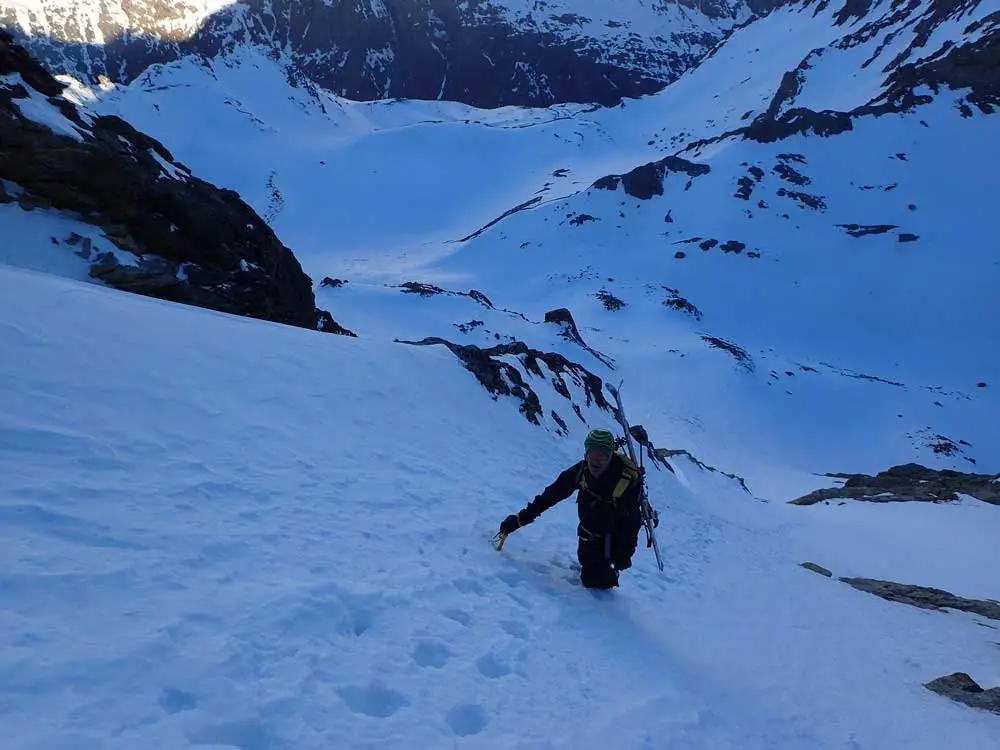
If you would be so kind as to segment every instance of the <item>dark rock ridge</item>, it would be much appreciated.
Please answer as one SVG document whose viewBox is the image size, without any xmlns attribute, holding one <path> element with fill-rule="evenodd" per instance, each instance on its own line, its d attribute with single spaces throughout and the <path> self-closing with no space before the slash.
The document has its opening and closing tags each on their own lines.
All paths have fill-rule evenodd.
<svg viewBox="0 0 1000 750">
<path fill-rule="evenodd" d="M 673 173 L 681 173 L 693 178 L 710 173 L 709 165 L 695 163 L 677 156 L 668 156 L 663 159 L 640 166 L 623 175 L 610 175 L 599 179 L 593 185 L 594 189 L 617 190 L 620 184 L 626 193 L 641 200 L 647 200 L 664 193 L 664 180 L 667 175 Z"/>
<path fill-rule="evenodd" d="M 821 136 L 835 135 L 852 129 L 850 117 L 843 113 L 829 111 L 817 112 L 803 107 L 792 107 L 783 112 L 785 105 L 790 104 L 801 91 L 805 71 L 812 67 L 809 61 L 812 53 L 794 70 L 785 73 L 767 110 L 756 117 L 743 132 L 745 139 L 766 143 L 772 142 L 803 133 L 814 133 Z"/>
<path fill-rule="evenodd" d="M 91 275 L 124 290 L 244 316 L 330 332 L 351 334 L 333 320 L 329 313 L 316 309 L 311 282 L 290 250 L 281 243 L 263 220 L 232 191 L 221 189 L 199 179 L 175 161 L 163 145 L 114 116 L 90 118 L 61 96 L 64 87 L 0 30 L 0 162 L 0 177 L 19 186 L 21 207 L 63 210 L 104 229 L 105 236 L 121 250 L 125 263 L 109 251 L 92 257 Z M 48 109 L 47 125 L 29 118 L 20 107 L 31 100 L 30 112 Z M 76 252 L 85 258 L 91 251 L 83 246 Z"/>
<path fill-rule="evenodd" d="M 980 615 L 993 620 L 1000 620 L 1000 603 L 988 600 L 967 599 L 939 589 L 876 579 L 853 577 L 842 577 L 838 579 L 859 590 L 873 594 L 889 601 L 906 604 L 920 608 L 943 611 L 949 609 L 962 611 Z"/>
<path fill-rule="evenodd" d="M 931 681 L 924 685 L 933 692 L 970 707 L 983 709 L 1000 715 L 1000 687 L 996 687 L 985 690 L 966 673 L 957 672 Z"/>
<path fill-rule="evenodd" d="M 972 116 L 971 104 L 985 114 L 992 114 L 1000 105 L 1000 76 L 996 75 L 1000 67 L 1000 12 L 996 12 L 969 26 L 964 33 L 985 29 L 981 37 L 974 41 L 951 45 L 944 55 L 932 59 L 901 65 L 889 76 L 884 93 L 869 104 L 857 110 L 856 114 L 883 114 L 889 112 L 908 111 L 933 99 L 930 95 L 915 93 L 922 86 L 928 87 L 936 94 L 943 88 L 969 91 L 962 96 L 965 103 L 960 105 L 964 116 Z"/>
<path fill-rule="evenodd" d="M 958 596 L 942 589 L 862 577 L 838 577 L 838 580 L 860 590 L 892 602 L 901 603 L 923 609 L 939 611 L 954 610 L 976 614 L 989 619 L 1000 621 L 1000 602 L 982 599 L 970 599 Z M 814 563 L 801 563 L 803 567 L 831 578 L 832 572 Z"/>
<path fill-rule="evenodd" d="M 701 469 L 711 473 L 715 473 L 733 480 L 740 486 L 743 491 L 752 496 L 753 494 L 746 482 L 744 478 L 734 473 L 726 471 L 705 463 L 699 459 L 687 449 L 655 449 L 654 452 L 657 457 L 663 460 L 676 456 L 684 456 Z"/>
<path fill-rule="evenodd" d="M 467 297 L 487 308 L 494 309 L 494 305 L 485 294 L 472 288 L 469 292 L 457 292 L 444 289 L 435 285 L 410 281 L 397 286 L 405 293 L 410 294 L 415 294 L 422 297 L 428 297 L 440 295 Z"/>
<path fill-rule="evenodd" d="M 789 502 L 798 505 L 810 505 L 833 499 L 851 499 L 875 502 L 902 502 L 906 501 L 951 502 L 958 500 L 958 493 L 969 495 L 987 503 L 1000 505 L 1000 474 L 972 474 L 947 469 L 935 470 L 914 463 L 910 463 L 893 467 L 876 475 L 831 473 L 825 475 L 847 480 L 842 487 L 817 490 Z"/>
<path fill-rule="evenodd" d="M 744 478 L 738 475 L 707 464 L 699 459 L 686 449 L 679 449 L 657 448 L 650 439 L 644 427 L 640 424 L 631 425 L 630 433 L 638 445 L 645 451 L 645 455 L 657 464 L 661 465 L 674 474 L 674 470 L 668 459 L 677 456 L 685 457 L 697 466 L 701 470 L 727 477 L 737 483 L 743 491 L 752 496 L 753 495 Z M 618 418 L 621 424 L 622 419 Z"/>
<path fill-rule="evenodd" d="M 529 209 L 542 202 L 542 196 L 536 196 L 506 211 L 502 214 L 476 230 L 458 240 L 458 242 L 464 243 L 479 236 L 500 222 L 516 213 Z"/>
<path fill-rule="evenodd" d="M 861 225 L 860 224 L 836 224 L 835 226 L 844 229 L 846 233 L 855 238 L 875 234 L 883 234 L 892 230 L 900 228 L 896 225 L 883 224 L 881 225 Z"/>
<path fill-rule="evenodd" d="M 531 424 L 540 425 L 544 412 L 539 396 L 515 366 L 498 358 L 505 356 L 515 356 L 528 374 L 548 380 L 555 390 L 568 401 L 580 420 L 585 423 L 579 405 L 573 401 L 567 380 L 583 391 L 587 407 L 594 403 L 599 408 L 610 411 L 611 407 L 603 394 L 603 384 L 601 378 L 557 353 L 548 353 L 530 348 L 520 341 L 484 348 L 473 345 L 459 345 L 438 337 L 430 337 L 417 341 L 396 340 L 400 343 L 419 346 L 440 345 L 447 347 L 494 397 L 511 396 L 520 400 L 520 411 Z M 565 423 L 553 409 L 551 413 L 561 432 L 566 433 Z M 552 377 L 546 376 L 539 363 L 545 365 Z"/>
<path fill-rule="evenodd" d="M 972 447 L 969 442 L 961 439 L 957 441 L 945 435 L 936 432 L 928 427 L 906 435 L 913 441 L 915 446 L 930 449 L 934 454 L 952 457 L 960 456 L 966 461 L 974 465 L 977 461 L 972 457 L 963 455 L 968 447 Z"/>
<path fill-rule="evenodd" d="M 712 347 L 725 351 L 734 357 L 742 368 L 746 371 L 751 373 L 755 371 L 755 364 L 750 354 L 745 350 L 737 345 L 717 337 L 708 335 L 702 335 L 701 338 Z"/>
<path fill-rule="evenodd" d="M 1000 620 L 1000 602 L 959 597 L 944 590 L 876 579 L 840 577 L 839 581 L 846 583 L 859 590 L 876 595 L 888 601 L 905 604 L 923 609 L 938 611 L 956 610 L 972 613 L 994 620 Z M 969 706 L 1000 714 L 1000 686 L 985 690 L 966 673 L 958 672 L 925 683 L 925 687 L 938 694 Z M 828 569 L 811 562 L 804 562 L 802 567 L 827 577 L 833 577 Z"/>
<path fill-rule="evenodd" d="M 664 300 L 662 304 L 671 309 L 683 312 L 691 316 L 696 320 L 700 321 L 703 316 L 702 312 L 692 303 L 687 299 L 681 295 L 678 289 L 661 285 L 662 289 L 668 293 L 668 297 Z"/>
<path fill-rule="evenodd" d="M 702 462 L 687 450 L 658 448 L 652 442 L 645 427 L 640 423 L 629 424 L 627 416 L 619 411 L 616 405 L 609 408 L 624 432 L 626 429 L 637 447 L 637 460 L 644 464 L 643 456 L 649 458 L 653 465 L 658 469 L 662 466 L 672 473 L 676 473 L 668 459 L 674 456 L 685 456 L 701 469 L 705 471 L 720 474 L 736 481 L 745 492 L 752 495 L 744 479 L 734 474 L 723 471 Z M 616 396 L 617 388 L 609 383 L 607 387 L 612 396 Z"/>
<path fill-rule="evenodd" d="M 593 295 L 599 299 L 606 310 L 613 312 L 620 310 L 628 305 L 627 303 L 607 290 L 603 288 Z"/>
<path fill-rule="evenodd" d="M 543 322 L 557 324 L 561 329 L 560 336 L 565 339 L 576 344 L 591 354 L 609 368 L 613 368 L 614 364 L 612 360 L 586 344 L 570 312 L 566 307 L 546 312 Z"/>
<path fill-rule="evenodd" d="M 455 100 L 483 107 L 513 105 L 544 106 L 561 102 L 590 102 L 606 104 L 655 92 L 693 66 L 731 29 L 744 6 L 719 0 L 685 4 L 697 18 L 659 34 L 638 23 L 596 23 L 582 15 L 562 12 L 544 1 L 522 9 L 493 0 L 246 0 L 225 8 L 191 29 L 194 9 L 166 0 L 101 0 L 96 24 L 82 14 L 68 16 L 55 0 L 43 17 L 32 17 L 29 46 L 55 70 L 91 79 L 101 74 L 120 82 L 131 81 L 149 66 L 193 53 L 213 57 L 242 44 L 259 45 L 287 58 L 295 74 L 351 99 L 413 98 Z M 13 10 L 0 11 L 0 21 L 15 29 L 17 17 Z M 649 21 L 659 12 L 674 13 L 672 3 L 649 10 Z M 51 28 L 61 37 L 57 44 L 40 37 Z M 773 0 L 754 0 L 749 7 L 771 7 Z M 86 43 L 100 37 L 105 44 Z"/>
<path fill-rule="evenodd" d="M 813 51 L 792 70 L 785 73 L 767 109 L 755 117 L 749 125 L 689 143 L 678 154 L 693 153 L 696 157 L 703 147 L 737 137 L 770 144 L 802 133 L 826 137 L 852 131 L 855 118 L 913 111 L 918 106 L 929 103 L 943 89 L 963 92 L 958 105 L 963 116 L 972 116 L 974 107 L 984 114 L 993 114 L 1000 106 L 1000 77 L 995 73 L 1000 67 L 1000 12 L 992 13 L 962 29 L 964 35 L 979 35 L 974 40 L 945 42 L 940 55 L 923 47 L 934 30 L 978 5 L 980 0 L 944 0 L 932 4 L 926 14 L 924 5 L 914 2 L 890 5 L 885 14 L 862 25 L 829 46 L 847 50 L 882 35 L 875 54 L 861 65 L 865 68 L 908 24 L 913 26 L 916 38 L 884 68 L 887 75 L 882 92 L 867 103 L 848 111 L 825 110 L 819 111 L 794 105 L 814 58 L 824 54 L 822 48 Z M 837 23 L 868 15 L 871 0 L 846 0 L 836 18 Z M 754 179 L 741 178 L 736 197 L 748 199 L 759 176 Z M 829 0 L 807 0 L 805 7 L 816 5 L 817 12 L 830 5 Z M 922 50 L 927 56 L 912 61 Z M 916 93 L 925 86 L 931 93 Z"/>
</svg>

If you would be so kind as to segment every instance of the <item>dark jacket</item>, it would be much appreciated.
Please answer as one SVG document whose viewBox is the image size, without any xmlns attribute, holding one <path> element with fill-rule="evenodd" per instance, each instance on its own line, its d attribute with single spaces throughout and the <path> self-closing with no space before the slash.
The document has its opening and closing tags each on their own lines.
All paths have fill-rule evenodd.
<svg viewBox="0 0 1000 750">
<path fill-rule="evenodd" d="M 640 480 L 637 472 L 627 467 L 621 456 L 614 453 L 606 470 L 598 479 L 594 477 L 583 460 L 566 469 L 517 515 L 522 525 L 532 522 L 545 511 L 576 492 L 579 519 L 578 532 L 581 542 L 595 542 L 603 544 L 606 534 L 616 538 L 616 546 L 621 545 L 626 549 L 635 550 L 635 542 L 641 523 L 639 507 Z M 612 500 L 614 489 L 624 476 L 629 483 L 627 488 L 616 503 Z"/>
</svg>

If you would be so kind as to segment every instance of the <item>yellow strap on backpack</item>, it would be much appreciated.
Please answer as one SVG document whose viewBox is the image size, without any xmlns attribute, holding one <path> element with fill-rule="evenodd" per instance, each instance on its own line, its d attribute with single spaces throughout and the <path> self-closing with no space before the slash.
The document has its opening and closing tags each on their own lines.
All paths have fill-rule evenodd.
<svg viewBox="0 0 1000 750">
<path fill-rule="evenodd" d="M 638 470 L 634 463 L 628 457 L 623 454 L 615 452 L 622 459 L 624 466 L 621 476 L 612 493 L 612 501 L 615 505 L 639 476 Z M 580 489 L 589 492 L 586 481 L 586 469 L 580 471 Z"/>
</svg>

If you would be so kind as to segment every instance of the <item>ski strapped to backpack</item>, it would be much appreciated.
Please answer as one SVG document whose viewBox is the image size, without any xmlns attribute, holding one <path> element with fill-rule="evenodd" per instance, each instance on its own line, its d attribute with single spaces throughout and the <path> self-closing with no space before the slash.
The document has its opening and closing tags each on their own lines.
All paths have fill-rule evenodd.
<svg viewBox="0 0 1000 750">
<path fill-rule="evenodd" d="M 664 567 L 654 529 L 658 526 L 658 512 L 650 506 L 645 479 L 645 471 L 642 459 L 642 452 L 638 453 L 638 463 L 636 459 L 637 454 L 632 443 L 631 431 L 621 400 L 620 392 L 621 382 L 617 388 L 607 385 L 615 399 L 617 407 L 617 417 L 624 430 L 624 442 L 627 447 L 632 467 L 637 468 L 640 481 L 640 509 L 642 521 L 647 537 L 647 548 L 653 548 L 658 568 L 663 573 Z"/>
</svg>

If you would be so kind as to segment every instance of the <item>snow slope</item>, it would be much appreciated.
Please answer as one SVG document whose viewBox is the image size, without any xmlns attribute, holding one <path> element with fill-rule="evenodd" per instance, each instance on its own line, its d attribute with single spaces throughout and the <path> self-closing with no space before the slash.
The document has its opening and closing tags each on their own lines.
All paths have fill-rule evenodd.
<svg viewBox="0 0 1000 750">
<path fill-rule="evenodd" d="M 936 101 L 911 114 L 855 117 L 852 130 L 828 139 L 804 134 L 766 145 L 728 135 L 770 108 L 783 75 L 807 59 L 798 93 L 781 104 L 850 110 L 879 97 L 886 64 L 905 48 L 914 62 L 946 37 L 976 39 L 996 0 L 988 0 L 941 19 L 938 5 L 923 2 L 901 16 L 885 3 L 873 4 L 867 15 L 838 23 L 839 7 L 783 7 L 737 32 L 701 65 L 659 94 L 607 110 L 573 106 L 482 111 L 451 103 L 357 103 L 287 86 L 281 66 L 249 53 L 199 66 L 186 63 L 153 68 L 133 85 L 96 92 L 95 109 L 117 113 L 164 141 L 177 156 L 210 180 L 236 189 L 271 222 L 314 278 L 347 278 L 349 286 L 321 291 L 323 305 L 361 335 L 415 339 L 433 335 L 484 345 L 509 336 L 580 361 L 580 348 L 556 339 L 540 322 L 555 307 L 569 307 L 590 346 L 612 358 L 615 371 L 586 354 L 585 365 L 614 381 L 641 368 L 661 373 L 650 392 L 632 391 L 637 408 L 661 424 L 658 444 L 692 449 L 701 459 L 746 477 L 761 498 L 788 499 L 777 476 L 790 456 L 809 472 L 851 467 L 867 472 L 911 460 L 949 468 L 992 467 L 1000 458 L 988 415 L 1000 415 L 992 374 L 999 369 L 1000 311 L 991 290 L 1000 279 L 987 219 L 999 184 L 990 164 L 999 157 L 991 116 L 962 117 L 954 105 L 963 92 L 940 91 Z M 675 153 L 711 171 L 701 177 L 668 174 L 663 195 L 644 201 L 622 192 L 590 189 L 595 181 Z M 482 291 L 499 309 L 487 310 L 470 298 L 407 299 L 389 284 L 428 282 L 454 292 Z M 746 351 L 749 367 L 702 339 L 710 335 Z M 595 295 L 604 292 L 628 304 L 610 313 Z M 923 44 L 919 31 L 930 19 L 942 22 Z M 486 324 L 459 337 L 457 326 L 479 320 Z M 698 317 L 664 306 L 688 301 Z M 747 199 L 736 197 L 747 180 L 752 189 Z M 851 235 L 871 225 L 882 234 Z M 952 454 L 934 451 L 944 440 Z"/>
<path fill-rule="evenodd" d="M 961 117 L 952 91 L 912 114 L 857 119 L 849 133 L 760 144 L 725 135 L 769 107 L 781 77 L 819 47 L 847 55 L 833 9 L 779 9 L 735 35 L 699 68 L 660 94 L 613 109 L 476 110 L 451 103 L 350 103 L 321 91 L 288 87 L 282 65 L 249 52 L 196 67 L 189 61 L 155 68 L 130 87 L 75 88 L 72 96 L 156 136 L 198 176 L 236 190 L 268 219 L 313 277 L 348 277 L 317 300 L 360 338 L 332 336 L 143 299 L 91 284 L 62 241 L 69 232 L 108 242 L 72 217 L 0 205 L 0 649 L 0 714 L 7 748 L 488 748 L 991 749 L 1000 745 L 1000 721 L 927 692 L 923 682 L 962 670 L 987 687 L 1000 684 L 995 623 L 967 613 L 926 611 L 884 601 L 799 568 L 808 559 L 843 574 L 942 587 L 961 596 L 996 600 L 998 509 L 981 503 L 787 506 L 784 501 L 830 482 L 821 471 L 877 471 L 900 462 L 992 472 L 998 461 L 996 261 L 988 233 L 997 146 L 989 116 Z M 501 555 L 486 544 L 496 527 L 577 458 L 587 427 L 613 425 L 609 413 L 584 404 L 579 419 L 551 382 L 507 356 L 543 398 L 541 426 L 529 424 L 511 397 L 492 398 L 444 347 L 398 344 L 431 336 L 486 346 L 514 339 L 580 363 L 609 383 L 624 378 L 625 407 L 659 447 L 683 449 L 747 484 L 676 455 L 668 470 L 650 468 L 666 575 L 644 549 L 611 596 L 593 596 L 573 584 L 575 508 L 567 501 L 509 539 Z M 796 96 L 813 108 L 861 106 L 880 91 L 874 69 L 815 65 L 824 85 L 803 84 Z M 646 200 L 591 184 L 674 152 L 710 170 L 702 176 L 668 173 L 663 194 Z M 568 306 L 591 352 L 563 338 L 544 313 Z M 854 237 L 837 224 L 898 224 L 883 234 Z M 404 281 L 437 284 L 452 294 L 403 294 Z M 899 44 L 913 25 L 900 18 L 883 31 Z M 801 205 L 787 190 L 823 197 L 824 210 Z M 627 304 L 614 312 L 593 295 L 605 291 Z M 745 358 L 708 343 L 705 335 L 743 348 Z M 752 199 L 733 197 L 749 174 Z M 740 253 L 719 250 L 728 239 L 746 244 Z M 795 186 L 783 164 L 812 182 Z M 487 226 L 537 195 L 539 202 Z M 933 452 L 946 436 L 954 452 Z"/>
<path fill-rule="evenodd" d="M 812 553 L 858 547 L 855 525 L 886 509 L 859 508 L 836 524 L 795 507 L 762 505 L 681 461 L 688 488 L 659 471 L 650 480 L 661 507 L 668 575 L 662 578 L 646 552 L 611 597 L 595 597 L 569 582 L 574 508 L 566 503 L 511 538 L 500 555 L 485 543 L 500 516 L 520 505 L 575 457 L 582 427 L 560 444 L 484 393 L 444 352 L 368 339 L 345 339 L 146 299 L 72 280 L 0 268 L 0 375 L 1 518 L 0 707 L 7 748 L 403 748 L 412 747 L 809 749 L 850 747 L 993 748 L 1000 739 L 1000 722 L 927 692 L 920 682 L 965 667 L 985 683 L 997 682 L 995 647 L 976 616 L 927 612 L 884 602 L 796 567 L 805 538 Z M 937 576 L 983 592 L 992 584 L 997 554 L 977 581 L 968 567 L 998 533 L 995 508 L 964 505 L 925 509 L 938 534 L 972 527 L 976 535 L 953 538 Z"/>
</svg>

